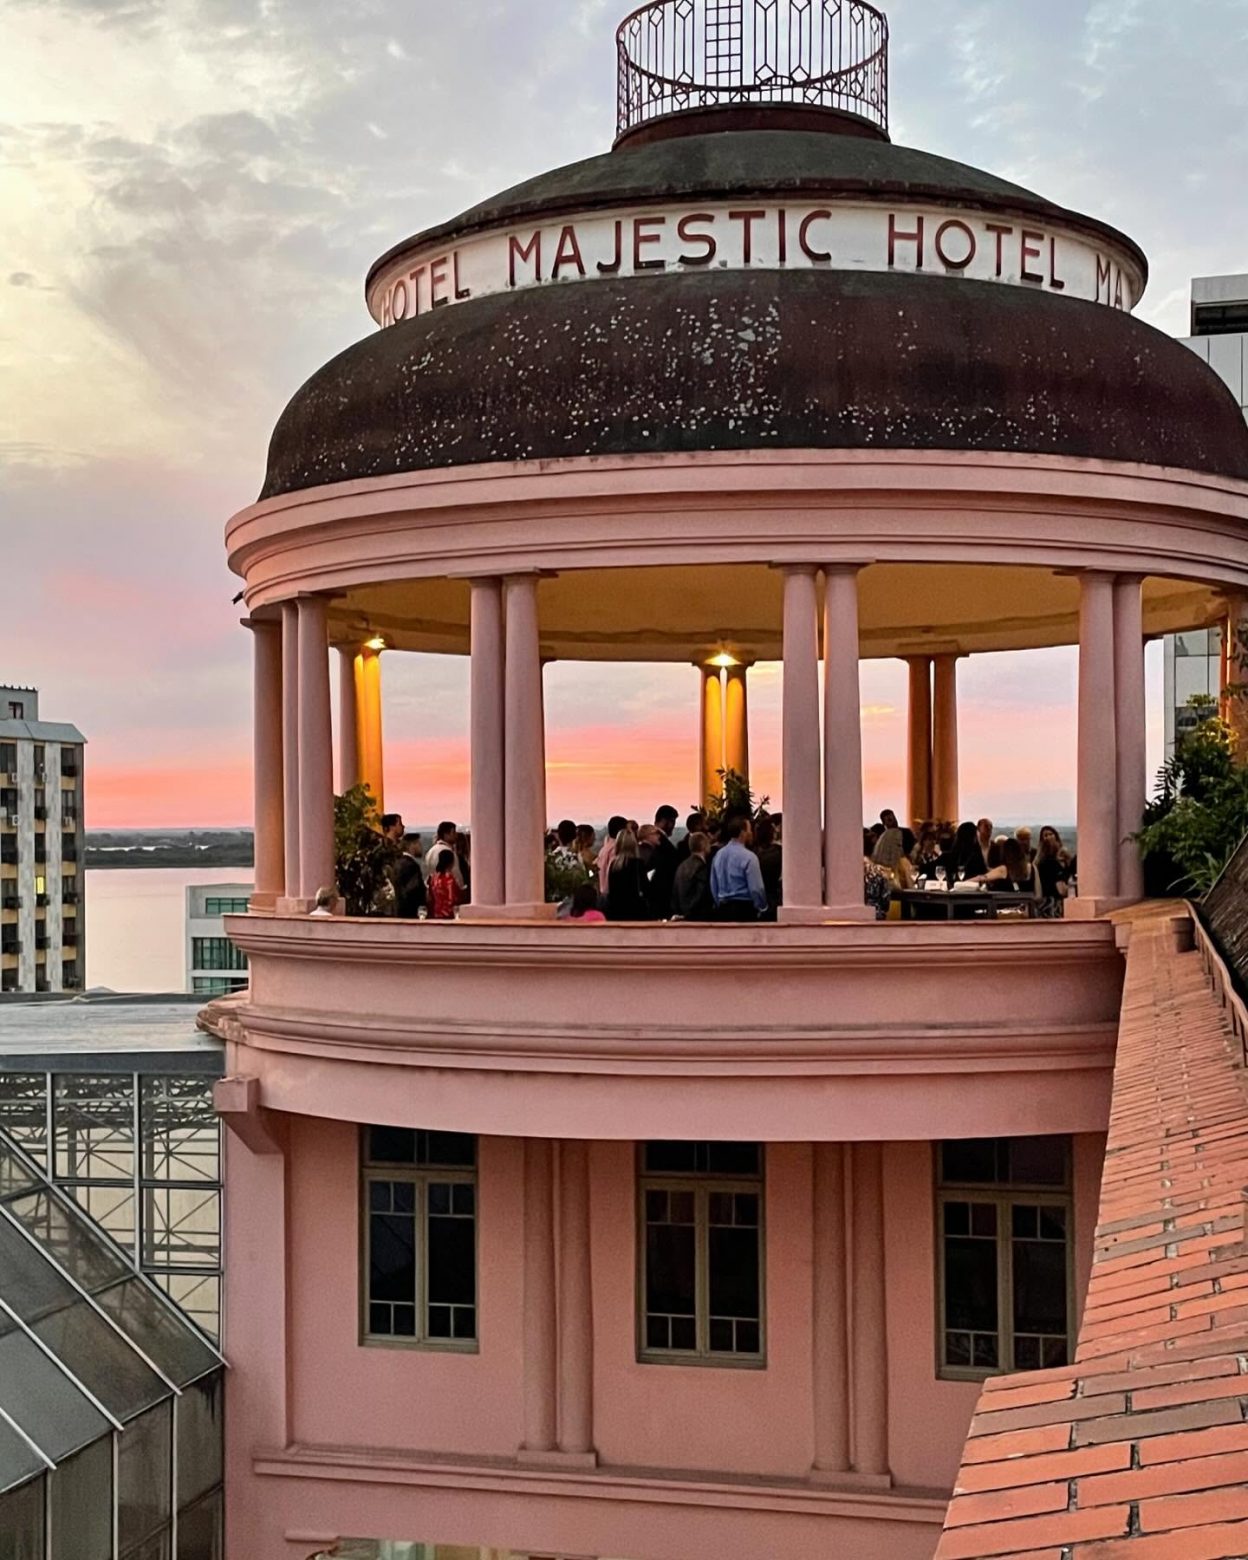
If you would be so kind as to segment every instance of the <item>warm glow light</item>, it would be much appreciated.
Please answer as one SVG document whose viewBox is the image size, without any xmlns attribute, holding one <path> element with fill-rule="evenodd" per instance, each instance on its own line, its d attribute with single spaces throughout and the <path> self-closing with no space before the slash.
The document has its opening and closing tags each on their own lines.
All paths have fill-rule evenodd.
<svg viewBox="0 0 1248 1560">
<path fill-rule="evenodd" d="M 384 650 L 387 646 L 384 637 L 380 636 L 376 636 L 365 642 L 365 648 L 377 652 Z"/>
<path fill-rule="evenodd" d="M 729 668 L 737 666 L 739 663 L 735 657 L 725 651 L 713 657 L 712 657 L 708 664 L 717 668 Z"/>
</svg>

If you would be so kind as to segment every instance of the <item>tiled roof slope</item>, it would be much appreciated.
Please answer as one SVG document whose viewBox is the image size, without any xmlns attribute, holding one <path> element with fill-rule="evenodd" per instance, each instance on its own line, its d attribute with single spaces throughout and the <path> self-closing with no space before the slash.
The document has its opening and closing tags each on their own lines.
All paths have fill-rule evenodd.
<svg viewBox="0 0 1248 1560">
<path fill-rule="evenodd" d="M 1248 1177 L 1248 1100 L 1239 1045 L 1197 952 L 1179 953 L 1169 921 L 1140 919 L 1131 931 L 1094 1266 L 1073 1366 L 987 1381 L 973 1420 L 936 1560 L 1155 1560 L 1223 1560 L 1248 1556 L 1248 1250 L 1244 1242 L 1244 1190 Z"/>
</svg>

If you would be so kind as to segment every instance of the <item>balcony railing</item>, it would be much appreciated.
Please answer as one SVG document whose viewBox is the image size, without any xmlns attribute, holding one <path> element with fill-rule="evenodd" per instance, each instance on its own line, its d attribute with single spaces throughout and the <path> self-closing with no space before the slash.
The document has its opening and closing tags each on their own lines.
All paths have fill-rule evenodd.
<svg viewBox="0 0 1248 1560">
<path fill-rule="evenodd" d="M 690 110 L 731 105 L 791 105 L 839 110 L 859 117 L 886 131 L 888 119 L 888 25 L 885 16 L 863 0 L 654 0 L 628 16 L 617 32 L 618 70 L 617 133 L 621 137 L 654 120 Z"/>
<path fill-rule="evenodd" d="M 0 910 L 9 911 L 18 911 L 21 907 L 21 899 L 19 895 L 15 894 L 4 894 L 0 899 Z"/>
</svg>

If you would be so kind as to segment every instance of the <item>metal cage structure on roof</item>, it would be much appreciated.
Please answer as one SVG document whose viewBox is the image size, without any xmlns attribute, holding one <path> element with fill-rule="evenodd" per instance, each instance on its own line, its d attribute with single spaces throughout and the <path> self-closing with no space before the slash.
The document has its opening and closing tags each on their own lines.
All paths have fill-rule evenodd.
<svg viewBox="0 0 1248 1560">
<path fill-rule="evenodd" d="M 654 0 L 631 13 L 618 28 L 617 137 L 622 137 L 652 121 L 673 114 L 728 105 L 793 105 L 834 110 L 859 117 L 886 133 L 888 124 L 888 23 L 884 14 L 863 0 Z"/>
<path fill-rule="evenodd" d="M 222 1357 L 150 1279 L 136 1272 L 126 1254 L 0 1128 L 0 1539 L 20 1560 L 60 1560 L 84 1556 L 135 1560 L 176 1555 L 179 1560 L 216 1560 L 222 1544 Z"/>
</svg>

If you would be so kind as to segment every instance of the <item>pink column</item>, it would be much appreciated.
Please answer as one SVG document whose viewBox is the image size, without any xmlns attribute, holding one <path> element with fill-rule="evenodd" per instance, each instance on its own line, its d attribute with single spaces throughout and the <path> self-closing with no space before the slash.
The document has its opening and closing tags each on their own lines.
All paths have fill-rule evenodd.
<svg viewBox="0 0 1248 1560">
<path fill-rule="evenodd" d="M 381 651 L 375 647 L 363 646 L 355 661 L 356 687 L 356 736 L 359 780 L 368 787 L 378 814 L 385 812 L 384 779 L 384 757 L 381 670 Z"/>
<path fill-rule="evenodd" d="M 505 876 L 506 905 L 512 914 L 533 915 L 541 913 L 544 901 L 544 840 L 546 817 L 543 697 L 537 602 L 537 574 L 511 576 L 506 583 L 504 731 L 504 770 L 506 777 L 504 804 Z"/>
<path fill-rule="evenodd" d="M 856 1473 L 877 1478 L 889 1477 L 887 1356 L 882 1165 L 882 1144 L 875 1142 L 855 1142 L 851 1150 L 852 1231 L 853 1257 L 851 1274 L 853 1386 L 853 1466 Z"/>
<path fill-rule="evenodd" d="M 1090 572 L 1081 576 L 1078 714 L 1077 826 L 1078 832 L 1078 898 L 1091 901 L 1117 897 L 1118 855 L 1117 747 L 1115 714 L 1114 589 L 1111 575 Z"/>
<path fill-rule="evenodd" d="M 812 1242 L 813 1246 L 813 1335 L 814 1473 L 836 1475 L 850 1468 L 848 1352 L 847 1347 L 846 1272 L 845 1146 L 837 1143 L 815 1143 L 814 1151 Z"/>
<path fill-rule="evenodd" d="M 593 1340 L 588 1143 L 569 1139 L 560 1144 L 560 1217 L 559 1330 L 560 1352 L 559 1387 L 559 1449 L 568 1456 L 593 1461 Z"/>
<path fill-rule="evenodd" d="M 334 887 L 335 878 L 333 834 L 333 760 L 328 662 L 327 607 L 323 597 L 307 596 L 299 597 L 299 765 L 300 898 L 310 907 L 320 887 Z"/>
<path fill-rule="evenodd" d="M 701 776 L 701 802 L 705 803 L 720 791 L 719 770 L 724 767 L 724 706 L 723 681 L 720 668 L 709 664 L 700 666 L 701 690 L 700 710 L 701 720 L 700 768 Z"/>
<path fill-rule="evenodd" d="M 857 566 L 831 566 L 825 569 L 824 644 L 825 669 L 824 704 L 824 830 L 825 904 L 830 918 L 868 921 L 874 917 L 863 902 L 864 879 L 862 841 L 863 817 L 860 711 Z M 786 858 L 786 872 L 793 870 Z"/>
<path fill-rule="evenodd" d="M 958 824 L 960 814 L 957 694 L 957 655 L 942 655 L 934 658 L 933 762 L 932 769 L 933 808 L 937 819 Z"/>
<path fill-rule="evenodd" d="M 299 614 L 297 601 L 282 602 L 282 699 L 284 882 L 283 908 L 293 908 L 299 899 L 301 867 L 300 856 L 299 723 Z"/>
<path fill-rule="evenodd" d="M 1238 752 L 1241 758 L 1248 752 L 1248 695 L 1227 696 L 1225 689 L 1248 685 L 1248 669 L 1240 659 L 1248 645 L 1248 593 L 1234 593 L 1227 596 L 1227 616 L 1223 629 L 1223 671 L 1222 682 L 1224 713 L 1234 732 Z"/>
<path fill-rule="evenodd" d="M 1114 628 L 1115 722 L 1117 748 L 1117 787 L 1118 897 L 1138 900 L 1144 896 L 1144 877 L 1139 847 L 1129 838 L 1140 829 L 1147 798 L 1146 751 L 1146 708 L 1141 579 L 1122 575 L 1115 579 L 1113 590 Z"/>
<path fill-rule="evenodd" d="M 246 624 L 253 634 L 254 863 L 254 887 L 250 903 L 254 910 L 273 910 L 285 893 L 284 828 L 282 626 L 278 619 L 247 619 Z"/>
<path fill-rule="evenodd" d="M 502 581 L 495 579 L 478 579 L 471 581 L 471 652 L 470 695 L 471 733 L 471 798 L 472 872 L 474 907 L 480 912 L 486 907 L 497 908 L 505 902 L 504 833 L 504 669 Z"/>
<path fill-rule="evenodd" d="M 525 1139 L 523 1323 L 524 1379 L 524 1441 L 520 1453 L 547 1454 L 556 1448 L 556 1309 L 553 1211 L 553 1144 L 547 1139 Z"/>
<path fill-rule="evenodd" d="M 821 765 L 818 671 L 818 607 L 815 565 L 787 567 L 784 572 L 782 772 L 785 852 L 784 897 L 781 920 L 822 920 L 821 797 Z"/>
<path fill-rule="evenodd" d="M 748 783 L 749 775 L 748 700 L 747 666 L 740 664 L 726 668 L 724 687 L 724 766 L 742 776 Z"/>
<path fill-rule="evenodd" d="M 933 818 L 932 757 L 932 661 L 930 657 L 908 657 L 909 685 L 908 707 L 907 798 L 907 818 L 912 823 Z"/>
<path fill-rule="evenodd" d="M 358 736 L 357 732 L 358 710 L 356 675 L 356 650 L 354 646 L 338 646 L 337 651 L 339 663 L 338 782 L 339 793 L 345 793 L 358 783 L 360 771 Z"/>
</svg>

